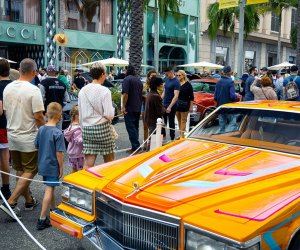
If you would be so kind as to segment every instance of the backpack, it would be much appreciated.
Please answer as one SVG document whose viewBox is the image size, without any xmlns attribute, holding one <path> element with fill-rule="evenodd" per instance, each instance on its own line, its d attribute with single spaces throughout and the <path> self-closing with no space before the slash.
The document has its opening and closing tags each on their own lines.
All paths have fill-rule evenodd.
<svg viewBox="0 0 300 250">
<path fill-rule="evenodd" d="M 298 76 L 297 76 L 293 79 L 294 78 L 290 78 L 290 82 L 286 84 L 286 90 L 287 100 L 293 100 L 299 97 L 299 89 L 295 81 L 296 80 Z"/>
</svg>

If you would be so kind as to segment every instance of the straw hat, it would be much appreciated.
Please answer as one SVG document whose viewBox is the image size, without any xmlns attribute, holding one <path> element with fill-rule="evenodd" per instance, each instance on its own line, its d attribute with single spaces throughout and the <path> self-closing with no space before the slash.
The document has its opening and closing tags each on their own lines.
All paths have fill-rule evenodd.
<svg viewBox="0 0 300 250">
<path fill-rule="evenodd" d="M 60 34 L 56 34 L 54 37 L 55 42 L 60 46 L 66 46 L 67 42 L 68 44 L 68 39 L 66 35 L 64 34 L 58 33 Z"/>
</svg>

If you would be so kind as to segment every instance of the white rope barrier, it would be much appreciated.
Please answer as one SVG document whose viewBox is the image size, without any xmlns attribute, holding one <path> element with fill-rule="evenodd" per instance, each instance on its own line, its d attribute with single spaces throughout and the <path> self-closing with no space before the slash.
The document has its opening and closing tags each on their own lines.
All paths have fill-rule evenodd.
<svg viewBox="0 0 300 250">
<path fill-rule="evenodd" d="M 60 182 L 45 181 L 37 180 L 24 177 L 19 176 L 9 173 L 5 172 L 1 170 L 0 171 L 1 174 L 5 174 L 16 178 L 30 181 L 34 182 L 43 183 L 49 183 L 56 184 L 60 184 L 63 182 L 58 181 Z"/>
<path fill-rule="evenodd" d="M 130 156 L 132 156 L 141 149 L 144 144 L 149 141 L 152 135 L 156 132 L 157 128 L 155 128 L 155 129 L 148 137 L 140 146 L 140 147 L 135 150 Z"/>
<path fill-rule="evenodd" d="M 38 240 L 31 234 L 20 220 L 16 215 L 8 203 L 1 191 L 0 189 L 0 195 L 5 204 L 9 210 L 12 214 L 14 218 L 23 229 L 30 238 L 38 245 L 40 249 L 45 250 L 46 250 L 46 248 L 40 244 Z"/>
</svg>

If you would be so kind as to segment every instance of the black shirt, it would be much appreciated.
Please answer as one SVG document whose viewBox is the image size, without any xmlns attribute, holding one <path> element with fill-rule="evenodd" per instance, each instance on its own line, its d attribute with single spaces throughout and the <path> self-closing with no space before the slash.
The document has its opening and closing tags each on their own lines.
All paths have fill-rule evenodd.
<svg viewBox="0 0 300 250">
<path fill-rule="evenodd" d="M 9 80 L 3 80 L 1 81 L 0 82 L 0 99 L 3 103 L 3 93 L 6 86 L 11 82 L 13 81 Z M 7 122 L 5 114 L 3 113 L 0 117 L 0 128 L 2 129 L 7 127 Z"/>
<path fill-rule="evenodd" d="M 43 80 L 42 79 L 41 85 L 43 85 L 45 90 L 45 111 L 49 103 L 54 102 L 60 103 L 63 108 L 63 106 L 64 96 L 66 91 L 66 87 L 64 83 L 60 80 L 58 78 L 54 78 L 50 77 Z"/>
<path fill-rule="evenodd" d="M 183 100 L 181 101 L 189 102 L 194 100 L 194 97 L 193 90 L 192 86 L 190 82 L 187 82 L 182 85 L 181 85 L 179 94 L 178 99 Z"/>
<path fill-rule="evenodd" d="M 142 101 L 142 97 L 143 85 L 141 81 L 137 76 L 130 75 L 124 78 L 122 85 L 122 94 L 127 92 L 128 96 L 128 99 L 125 107 L 127 112 L 141 112 Z"/>
<path fill-rule="evenodd" d="M 76 79 L 75 77 L 74 83 L 78 89 L 82 89 L 80 88 L 84 87 L 85 83 L 85 79 L 83 78 L 77 77 Z"/>
</svg>

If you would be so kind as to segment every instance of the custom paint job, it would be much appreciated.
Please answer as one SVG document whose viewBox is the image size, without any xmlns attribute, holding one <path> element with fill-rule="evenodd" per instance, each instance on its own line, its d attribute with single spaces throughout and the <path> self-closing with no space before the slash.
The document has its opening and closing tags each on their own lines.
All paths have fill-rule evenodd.
<svg viewBox="0 0 300 250">
<path fill-rule="evenodd" d="M 66 176 L 63 181 L 107 194 L 124 203 L 167 214 L 181 218 L 181 238 L 180 249 L 184 249 L 184 225 L 186 224 L 241 243 L 246 242 L 258 236 L 261 237 L 261 249 L 287 249 L 292 238 L 300 226 L 300 155 L 290 154 L 274 151 L 197 139 L 183 139 L 147 153 L 104 164 Z M 251 102 L 230 104 L 225 106 L 239 108 L 244 107 L 257 109 L 284 110 L 300 113 L 300 103 L 282 102 Z M 66 218 L 56 216 L 51 213 L 51 222 L 56 227 L 79 238 L 83 237 L 80 229 Z M 89 215 L 65 204 L 61 204 L 59 208 L 69 214 L 74 215 L 88 222 L 95 220 L 95 215 Z"/>
</svg>

